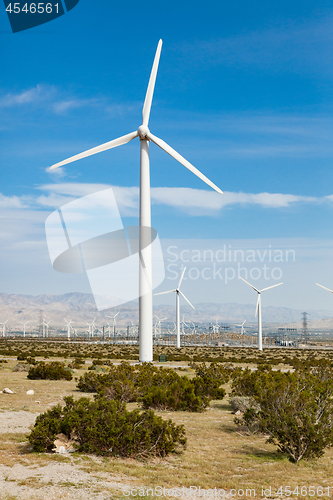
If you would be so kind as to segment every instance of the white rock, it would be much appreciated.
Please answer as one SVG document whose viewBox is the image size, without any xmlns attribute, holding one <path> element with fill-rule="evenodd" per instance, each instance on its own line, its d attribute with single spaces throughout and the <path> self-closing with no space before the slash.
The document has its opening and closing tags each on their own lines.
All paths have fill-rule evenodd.
<svg viewBox="0 0 333 500">
<path fill-rule="evenodd" d="M 71 453 L 75 451 L 75 444 L 78 444 L 76 440 L 72 438 L 70 439 L 65 435 L 61 433 L 56 436 L 56 440 L 54 442 L 55 452 L 61 454 L 67 453 Z"/>
<path fill-rule="evenodd" d="M 8 394 L 14 394 L 13 391 L 8 388 L 5 388 L 3 391 L 3 393 Z"/>
<path fill-rule="evenodd" d="M 29 390 L 25 393 L 28 395 L 34 395 L 34 390 Z"/>
</svg>

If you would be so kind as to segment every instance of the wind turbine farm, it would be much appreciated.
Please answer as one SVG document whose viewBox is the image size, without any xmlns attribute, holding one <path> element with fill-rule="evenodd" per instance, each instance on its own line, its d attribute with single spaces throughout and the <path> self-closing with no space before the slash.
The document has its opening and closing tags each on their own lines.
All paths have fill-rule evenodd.
<svg viewBox="0 0 333 500">
<path fill-rule="evenodd" d="M 1 499 L 59 498 L 104 500 L 138 496 L 149 497 L 234 498 L 330 498 L 333 490 L 333 292 L 332 221 L 333 193 L 332 102 L 333 6 L 328 2 L 175 2 L 86 2 L 78 0 L 35 4 L 4 1 L 0 18 L 3 53 L 0 89 L 1 142 L 0 242 L 0 395 Z"/>
</svg>

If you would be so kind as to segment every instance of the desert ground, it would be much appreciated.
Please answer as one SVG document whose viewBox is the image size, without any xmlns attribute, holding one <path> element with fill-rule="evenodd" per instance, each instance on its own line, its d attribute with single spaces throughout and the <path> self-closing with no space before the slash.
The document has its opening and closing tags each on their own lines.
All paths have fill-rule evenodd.
<svg viewBox="0 0 333 500">
<path fill-rule="evenodd" d="M 141 461 L 132 459 L 104 458 L 76 453 L 59 454 L 53 453 L 33 453 L 27 437 L 35 421 L 36 416 L 62 401 L 67 394 L 77 398 L 86 395 L 76 390 L 76 379 L 86 371 L 93 358 L 86 358 L 84 368 L 75 371 L 73 381 L 28 380 L 26 371 L 12 371 L 18 362 L 12 343 L 9 350 L 1 344 L 0 392 L 6 387 L 12 390 L 13 394 L 0 393 L 0 499 L 92 499 L 131 498 L 135 496 L 153 496 L 171 498 L 181 494 L 189 498 L 215 497 L 234 498 L 282 498 L 286 497 L 319 498 L 330 498 L 333 494 L 333 451 L 329 448 L 321 459 L 310 461 L 301 461 L 299 465 L 291 464 L 285 455 L 279 454 L 274 446 L 266 443 L 266 436 L 247 434 L 235 425 L 228 394 L 222 401 L 213 401 L 204 413 L 176 412 L 156 412 L 164 418 L 185 426 L 187 439 L 186 451 L 163 458 Z M 171 361 L 166 364 L 174 368 L 182 374 L 194 375 L 187 361 Z M 256 367 L 254 350 L 243 349 L 241 366 Z M 285 355 L 297 355 L 297 350 L 275 350 L 271 349 L 263 352 L 262 357 L 277 356 L 278 361 Z M 73 357 L 67 355 L 71 348 L 66 345 L 66 355 L 51 358 L 69 363 Z M 324 352 L 320 355 L 332 357 L 333 351 Z M 129 403 L 128 409 L 136 409 L 137 403 Z M 288 368 L 287 364 L 279 363 L 276 368 Z M 34 395 L 25 394 L 32 388 Z M 237 350 L 230 357 L 236 359 Z M 35 356 L 39 361 L 46 356 Z M 98 346 L 94 346 L 94 353 L 98 352 Z M 246 351 L 249 361 L 244 361 Z M 230 386 L 226 386 L 226 391 L 230 393 Z M 129 358 L 133 358 L 132 354 L 129 349 Z"/>
</svg>

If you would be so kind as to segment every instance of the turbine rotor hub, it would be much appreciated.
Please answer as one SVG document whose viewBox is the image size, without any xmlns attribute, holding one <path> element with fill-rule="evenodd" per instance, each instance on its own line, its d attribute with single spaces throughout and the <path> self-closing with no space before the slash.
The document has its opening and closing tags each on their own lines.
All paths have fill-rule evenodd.
<svg viewBox="0 0 333 500">
<path fill-rule="evenodd" d="M 142 125 L 138 128 L 138 132 L 140 140 L 149 140 L 147 136 L 148 132 L 149 134 L 149 129 L 146 125 Z"/>
</svg>

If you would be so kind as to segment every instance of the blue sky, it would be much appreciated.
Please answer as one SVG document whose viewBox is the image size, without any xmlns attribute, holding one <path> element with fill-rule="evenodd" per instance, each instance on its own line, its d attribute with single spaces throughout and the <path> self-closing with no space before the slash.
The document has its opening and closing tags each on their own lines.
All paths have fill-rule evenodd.
<svg viewBox="0 0 333 500">
<path fill-rule="evenodd" d="M 332 308 L 332 296 L 314 286 L 315 280 L 333 289 L 332 217 L 333 213 L 333 3 L 328 1 L 230 2 L 213 1 L 201 2 L 118 2 L 81 0 L 71 12 L 45 25 L 12 35 L 4 7 L 0 8 L 1 66 L 0 87 L 1 237 L 0 260 L 1 292 L 38 294 L 90 290 L 84 277 L 58 274 L 51 268 L 45 240 L 44 221 L 51 212 L 68 201 L 110 185 L 114 187 L 124 224 L 136 224 L 139 177 L 139 141 L 77 162 L 51 174 L 46 167 L 77 153 L 137 129 L 141 122 L 141 112 L 158 38 L 164 39 L 149 126 L 152 133 L 162 138 L 198 168 L 225 192 L 223 196 L 216 194 L 186 169 L 155 146 L 151 146 L 152 224 L 158 231 L 164 250 L 171 244 L 184 248 L 223 248 L 224 244 L 246 249 L 293 248 L 296 253 L 295 263 L 281 263 L 283 286 L 267 297 L 267 304 L 303 308 Z M 219 280 L 190 287 L 188 279 L 184 284 L 194 295 L 193 301 L 251 302 L 253 297 L 236 279 L 228 289 Z M 172 288 L 175 280 L 169 274 L 159 290 Z M 254 284 L 260 288 L 277 282 L 260 277 Z M 156 299 L 157 304 L 170 299 L 165 297 Z"/>
</svg>

